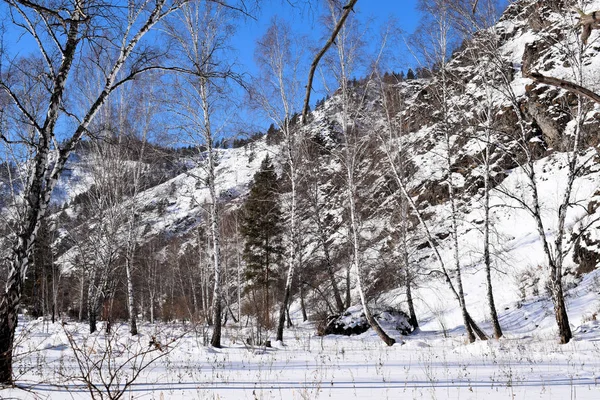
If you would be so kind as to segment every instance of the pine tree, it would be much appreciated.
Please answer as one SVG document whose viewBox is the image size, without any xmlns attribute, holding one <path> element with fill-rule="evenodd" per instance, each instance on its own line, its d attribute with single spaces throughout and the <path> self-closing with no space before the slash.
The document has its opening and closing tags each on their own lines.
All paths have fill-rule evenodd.
<svg viewBox="0 0 600 400">
<path fill-rule="evenodd" d="M 273 296 L 273 286 L 279 279 L 277 268 L 283 251 L 282 246 L 282 216 L 279 204 L 279 186 L 277 177 L 270 157 L 267 155 L 262 162 L 260 170 L 255 174 L 252 188 L 244 206 L 244 213 L 241 230 L 245 240 L 245 245 L 243 256 L 246 263 L 246 271 L 247 289 L 254 293 L 261 292 L 262 296 L 261 308 L 257 310 L 259 321 L 263 326 L 267 327 L 271 326 L 270 313 L 271 300 Z"/>
</svg>

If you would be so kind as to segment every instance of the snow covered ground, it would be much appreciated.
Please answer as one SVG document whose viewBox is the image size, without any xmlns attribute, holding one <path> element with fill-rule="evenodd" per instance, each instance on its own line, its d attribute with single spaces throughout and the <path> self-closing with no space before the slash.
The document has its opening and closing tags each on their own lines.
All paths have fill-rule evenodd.
<svg viewBox="0 0 600 400">
<path fill-rule="evenodd" d="M 386 347 L 372 331 L 353 337 L 333 336 L 315 337 L 315 325 L 298 323 L 295 328 L 286 331 L 285 346 L 275 343 L 273 348 L 252 347 L 244 344 L 251 333 L 248 329 L 230 326 L 225 329 L 224 349 L 215 349 L 205 346 L 210 332 L 202 327 L 193 329 L 190 325 L 141 325 L 142 336 L 130 338 L 124 325 L 114 327 L 115 334 L 108 336 L 103 332 L 89 335 L 84 324 L 69 323 L 64 325 L 38 321 L 21 321 L 19 331 L 20 343 L 15 371 L 20 389 L 0 389 L 0 398 L 86 399 L 91 397 L 81 376 L 92 370 L 90 381 L 101 385 L 98 390 L 107 393 L 101 383 L 110 381 L 112 370 L 116 379 L 109 385 L 114 390 L 116 383 L 128 379 L 136 367 L 158 356 L 124 392 L 123 398 L 136 399 L 372 399 L 600 399 L 600 323 L 588 312 L 597 305 L 600 275 L 597 270 L 585 278 L 567 297 L 572 321 L 576 321 L 575 340 L 565 346 L 557 344 L 551 305 L 544 297 L 519 303 L 500 312 L 506 338 L 467 345 L 459 319 L 447 317 L 445 332 L 440 329 L 439 316 L 423 312 L 421 330 L 408 337 L 395 336 L 399 344 Z M 87 362 L 102 364 L 103 379 L 96 374 L 97 369 Z M 77 348 L 82 367 L 75 361 L 73 347 Z M 154 335 L 162 350 L 150 344 Z"/>
</svg>

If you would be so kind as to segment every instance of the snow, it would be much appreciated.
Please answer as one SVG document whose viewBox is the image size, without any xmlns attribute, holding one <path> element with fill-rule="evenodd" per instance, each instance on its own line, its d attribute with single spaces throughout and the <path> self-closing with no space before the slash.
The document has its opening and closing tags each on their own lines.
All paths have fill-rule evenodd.
<svg viewBox="0 0 600 400">
<path fill-rule="evenodd" d="M 150 355 L 162 357 L 149 366 L 125 392 L 125 398 L 176 399 L 203 398 L 236 399 L 314 399 L 318 398 L 399 399 L 409 398 L 482 399 L 528 398 L 533 399 L 597 399 L 600 392 L 600 324 L 587 313 L 592 302 L 597 306 L 600 274 L 596 273 L 587 276 L 579 287 L 568 295 L 570 313 L 577 326 L 576 339 L 567 345 L 558 345 L 553 335 L 553 317 L 547 300 L 539 299 L 515 305 L 500 315 L 506 335 L 504 339 L 466 344 L 462 329 L 451 324 L 447 339 L 431 313 L 424 312 L 420 331 L 410 336 L 402 336 L 389 330 L 399 343 L 391 347 L 385 346 L 372 331 L 353 337 L 332 336 L 316 337 L 314 325 L 296 320 L 296 327 L 286 331 L 283 345 L 277 342 L 273 348 L 254 347 L 242 344 L 251 331 L 238 325 L 224 328 L 224 348 L 218 349 L 203 346 L 207 336 L 206 327 L 180 324 L 142 324 L 138 338 L 130 338 L 124 325 L 115 325 L 116 334 L 107 336 L 104 332 L 87 335 L 85 326 L 77 323 L 55 324 L 40 320 L 20 320 L 16 369 L 20 389 L 0 389 L 0 398 L 28 399 L 34 396 L 44 399 L 86 399 L 90 396 L 82 382 L 76 378 L 79 372 L 66 332 L 71 335 L 78 347 L 97 360 L 104 358 L 103 349 L 107 342 L 111 344 L 114 365 L 122 365 L 126 359 L 146 349 L 152 336 L 162 343 L 164 352 L 155 349 Z M 123 375 L 131 373 L 131 368 L 124 368 Z"/>
</svg>

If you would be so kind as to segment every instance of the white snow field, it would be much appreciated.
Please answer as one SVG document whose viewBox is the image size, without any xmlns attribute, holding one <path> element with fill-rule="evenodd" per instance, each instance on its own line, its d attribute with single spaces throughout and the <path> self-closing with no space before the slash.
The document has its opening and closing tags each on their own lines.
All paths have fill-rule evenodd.
<svg viewBox="0 0 600 400">
<path fill-rule="evenodd" d="M 600 399 L 600 324 L 589 311 L 597 307 L 600 275 L 597 270 L 584 278 L 567 296 L 571 320 L 575 326 L 575 339 L 565 346 L 557 343 L 551 304 L 545 297 L 504 306 L 500 312 L 505 338 L 467 344 L 459 319 L 423 312 L 422 328 L 409 337 L 394 336 L 399 343 L 391 347 L 385 346 L 371 330 L 359 336 L 315 336 L 315 325 L 298 321 L 295 327 L 286 331 L 284 346 L 275 342 L 273 348 L 252 347 L 244 344 L 251 330 L 228 325 L 224 331 L 224 348 L 216 350 L 206 345 L 210 332 L 207 328 L 178 324 L 141 325 L 141 336 L 130 338 L 126 325 L 114 325 L 112 336 L 101 331 L 89 336 L 86 325 L 70 322 L 65 325 L 38 320 L 20 320 L 18 353 L 15 371 L 19 388 L 0 390 L 0 399 L 86 399 L 92 397 L 82 377 L 86 375 L 105 397 L 108 391 L 122 390 L 124 399 L 471 399 Z M 123 383 L 130 379 L 136 368 L 155 357 L 160 357 L 142 370 L 136 380 L 126 388 Z M 78 349 L 79 364 L 75 361 L 73 348 Z M 151 345 L 152 335 L 160 345 Z M 490 333 L 490 326 L 484 322 L 483 327 Z"/>
</svg>

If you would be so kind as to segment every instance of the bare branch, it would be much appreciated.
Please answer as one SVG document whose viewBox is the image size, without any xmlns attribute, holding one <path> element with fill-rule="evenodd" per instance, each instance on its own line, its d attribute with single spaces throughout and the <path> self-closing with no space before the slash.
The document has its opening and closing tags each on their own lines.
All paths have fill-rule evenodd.
<svg viewBox="0 0 600 400">
<path fill-rule="evenodd" d="M 316 56 L 313 61 L 309 72 L 308 81 L 306 88 L 306 92 L 302 115 L 303 123 L 306 124 L 312 86 L 315 71 L 321 59 L 334 42 L 337 36 L 348 16 L 357 2 L 357 0 L 349 0 L 348 4 L 342 8 L 344 11 L 340 19 L 337 23 L 333 31 L 331 36 L 324 46 Z"/>
<path fill-rule="evenodd" d="M 0 81 L 0 89 L 3 89 L 15 104 L 21 113 L 25 116 L 28 121 L 38 132 L 42 128 L 38 124 L 34 116 L 26 109 L 24 105 L 20 100 L 18 96 L 2 81 Z"/>
<path fill-rule="evenodd" d="M 48 15 L 52 16 L 56 18 L 64 24 L 66 20 L 61 16 L 59 12 L 53 9 L 48 8 L 40 4 L 26 0 L 16 0 L 13 2 L 9 0 L 9 4 L 19 4 L 31 9 L 41 15 Z"/>
<path fill-rule="evenodd" d="M 600 104 L 600 95 L 584 87 L 569 81 L 557 78 L 546 76 L 538 72 L 531 72 L 524 70 L 523 72 L 524 76 L 534 80 L 539 83 L 557 87 L 561 88 L 573 93 L 583 96 L 596 103 Z"/>
</svg>

